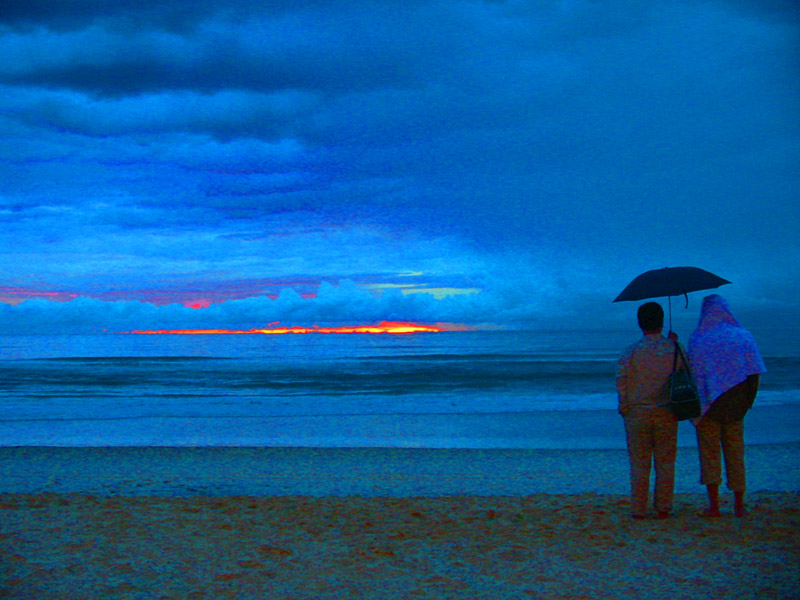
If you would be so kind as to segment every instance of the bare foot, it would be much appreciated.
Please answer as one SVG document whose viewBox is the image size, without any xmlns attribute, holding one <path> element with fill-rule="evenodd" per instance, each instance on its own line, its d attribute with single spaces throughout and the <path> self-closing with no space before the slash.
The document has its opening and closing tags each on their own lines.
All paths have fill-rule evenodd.
<svg viewBox="0 0 800 600">
<path fill-rule="evenodd" d="M 740 508 L 736 508 L 735 511 L 735 516 L 741 518 L 741 517 L 745 517 L 749 515 L 748 511 L 742 507 Z"/>
<path fill-rule="evenodd" d="M 645 515 L 632 515 L 633 519 L 639 520 L 643 520 L 647 518 L 646 517 Z"/>
<path fill-rule="evenodd" d="M 669 512 L 663 511 L 658 513 L 657 518 L 659 520 L 664 520 L 669 518 Z"/>
<path fill-rule="evenodd" d="M 717 509 L 711 509 L 710 508 L 703 510 L 700 514 L 700 516 L 707 518 L 717 518 L 721 517 L 721 512 Z"/>
</svg>

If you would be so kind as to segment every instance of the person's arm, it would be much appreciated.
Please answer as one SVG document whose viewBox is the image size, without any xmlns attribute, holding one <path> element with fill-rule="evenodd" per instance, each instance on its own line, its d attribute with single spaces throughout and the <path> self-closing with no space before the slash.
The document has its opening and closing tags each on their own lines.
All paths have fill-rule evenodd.
<svg viewBox="0 0 800 600">
<path fill-rule="evenodd" d="M 618 396 L 618 413 L 623 416 L 625 416 L 629 410 L 627 394 L 627 377 L 618 377 L 616 381 Z"/>
<path fill-rule="evenodd" d="M 627 362 L 624 357 L 618 362 L 617 369 L 616 384 L 618 395 L 618 411 L 620 415 L 625 416 L 629 409 L 628 403 L 627 366 Z"/>
</svg>

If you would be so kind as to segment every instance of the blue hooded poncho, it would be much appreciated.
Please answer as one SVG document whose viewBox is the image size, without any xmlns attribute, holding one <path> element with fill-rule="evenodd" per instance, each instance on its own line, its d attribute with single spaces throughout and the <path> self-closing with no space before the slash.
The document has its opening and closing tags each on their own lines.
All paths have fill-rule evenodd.
<svg viewBox="0 0 800 600">
<path fill-rule="evenodd" d="M 688 354 L 691 369 L 699 390 L 704 415 L 715 400 L 726 391 L 746 380 L 748 376 L 765 372 L 766 368 L 753 336 L 741 325 L 731 312 L 726 300 L 716 294 L 704 298 L 698 326 L 690 337 L 688 344 Z"/>
</svg>

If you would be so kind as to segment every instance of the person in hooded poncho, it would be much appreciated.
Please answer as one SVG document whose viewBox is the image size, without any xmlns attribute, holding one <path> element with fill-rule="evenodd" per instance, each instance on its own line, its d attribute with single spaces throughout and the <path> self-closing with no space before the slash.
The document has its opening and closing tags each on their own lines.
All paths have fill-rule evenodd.
<svg viewBox="0 0 800 600">
<path fill-rule="evenodd" d="M 745 516 L 744 497 L 746 487 L 744 457 L 744 417 L 755 400 L 760 380 L 760 374 L 767 371 L 754 337 L 734 317 L 726 300 L 715 293 L 704 298 L 698 326 L 690 337 L 688 344 L 689 363 L 699 391 L 702 408 L 701 416 L 695 422 L 700 460 L 701 484 L 707 486 L 710 507 L 702 514 L 713 517 L 720 516 L 718 489 L 721 482 L 721 469 L 720 454 L 724 456 L 728 488 L 734 492 L 735 516 Z"/>
</svg>

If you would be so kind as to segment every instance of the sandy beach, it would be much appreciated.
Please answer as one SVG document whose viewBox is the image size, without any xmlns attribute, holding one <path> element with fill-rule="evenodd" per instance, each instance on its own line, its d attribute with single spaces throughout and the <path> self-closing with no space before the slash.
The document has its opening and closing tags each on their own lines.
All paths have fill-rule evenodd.
<svg viewBox="0 0 800 600">
<path fill-rule="evenodd" d="M 581 474 L 596 469 L 607 477 L 616 473 L 597 467 L 620 456 L 605 453 L 564 452 L 548 454 L 488 452 L 469 454 L 430 451 L 271 449 L 135 449 L 1 448 L 3 492 L 0 496 L 0 598 L 22 599 L 125 598 L 268 598 L 272 599 L 389 598 L 796 598 L 800 583 L 795 567 L 800 559 L 800 496 L 796 489 L 769 489 L 767 464 L 794 462 L 798 448 L 775 446 L 750 453 L 754 485 L 748 496 L 749 517 L 734 519 L 729 495 L 725 493 L 722 519 L 699 517 L 705 499 L 698 485 L 687 493 L 689 473 L 680 478 L 673 517 L 664 521 L 630 519 L 627 492 L 577 491 L 595 485 L 591 479 L 580 482 Z M 261 478 L 276 478 L 281 464 L 289 471 L 269 490 L 239 480 L 252 476 L 252 457 L 263 456 L 254 469 L 273 468 Z M 537 474 L 536 460 L 543 460 L 561 494 L 521 475 L 524 462 Z M 311 494 L 300 483 L 313 470 L 316 493 Z M 345 469 L 366 461 L 371 465 L 347 474 Z M 191 471 L 195 476 L 188 484 L 181 480 Z M 319 471 L 328 468 L 325 487 Z"/>
</svg>

